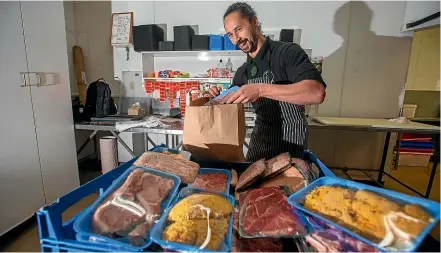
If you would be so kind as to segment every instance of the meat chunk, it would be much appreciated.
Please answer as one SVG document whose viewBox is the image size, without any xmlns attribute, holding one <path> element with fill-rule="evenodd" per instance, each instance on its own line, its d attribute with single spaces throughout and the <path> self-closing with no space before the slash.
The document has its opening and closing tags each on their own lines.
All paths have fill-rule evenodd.
<svg viewBox="0 0 441 253">
<path fill-rule="evenodd" d="M 296 167 L 293 166 L 288 169 L 282 173 L 274 177 L 264 181 L 260 186 L 261 187 L 268 187 L 285 185 L 286 186 L 293 192 L 295 192 L 305 187 L 307 183 L 304 177 L 298 170 Z"/>
<path fill-rule="evenodd" d="M 139 246 L 143 244 L 144 244 L 146 239 L 149 238 L 149 232 L 150 228 L 154 225 L 154 222 L 150 220 L 148 221 L 146 221 L 139 225 L 132 231 L 129 233 L 128 237 L 129 241 L 132 245 Z"/>
<path fill-rule="evenodd" d="M 232 248 L 231 252 L 283 252 L 283 245 L 279 239 L 271 238 L 252 238 L 248 239 L 246 238 L 242 238 L 235 232 L 232 239 Z"/>
<path fill-rule="evenodd" d="M 207 190 L 219 192 L 225 192 L 227 188 L 227 175 L 224 173 L 211 173 L 207 174 L 199 174 L 196 178 L 195 182 L 191 185 L 194 187 Z"/>
<path fill-rule="evenodd" d="M 379 252 L 376 248 L 365 243 L 350 236 L 339 230 L 333 229 L 326 229 L 326 230 L 309 234 L 305 238 L 312 248 L 319 252 Z"/>
<path fill-rule="evenodd" d="M 258 236 L 262 235 L 269 236 L 285 236 L 303 234 L 306 232 L 298 217 L 292 212 L 292 208 L 288 203 L 283 191 L 278 187 L 268 187 L 266 188 L 260 188 L 248 191 L 241 201 L 240 205 L 239 222 L 242 229 L 246 234 L 253 236 Z"/>
<path fill-rule="evenodd" d="M 283 153 L 267 161 L 267 167 L 263 175 L 263 177 L 267 178 L 269 177 L 273 177 L 281 173 L 290 167 L 291 164 L 291 160 L 290 155 L 287 151 L 287 153 Z"/>
<path fill-rule="evenodd" d="M 149 235 L 149 231 L 155 220 L 159 219 L 161 212 L 161 203 L 168 195 L 174 184 L 173 180 L 161 177 L 145 171 L 142 169 L 134 169 L 128 176 L 126 180 L 121 187 L 107 197 L 94 213 L 92 220 L 93 232 L 112 237 L 116 235 L 125 237 L 128 236 L 129 242 L 134 245 L 141 245 Z"/>
<path fill-rule="evenodd" d="M 166 154 L 154 152 L 144 152 L 134 163 L 134 165 L 143 166 L 154 169 L 177 175 L 180 177 L 183 183 L 189 184 L 193 183 L 197 175 L 199 168 L 199 164 L 194 162 L 176 158 L 170 156 Z"/>
<path fill-rule="evenodd" d="M 111 235 L 118 232 L 123 233 L 129 230 L 133 224 L 136 224 L 143 220 L 143 215 L 136 214 L 126 209 L 117 206 L 110 203 L 108 203 L 99 207 L 94 214 L 92 223 L 94 230 L 98 232 L 98 233 Z"/>
<path fill-rule="evenodd" d="M 261 159 L 254 163 L 243 172 L 240 176 L 237 183 L 236 187 L 236 191 L 240 191 L 244 190 L 263 175 L 264 172 L 266 168 L 266 165 L 264 159 Z"/>
<path fill-rule="evenodd" d="M 150 173 L 145 172 L 140 181 L 142 182 L 140 191 L 136 193 L 136 198 L 144 208 L 146 212 L 147 219 L 152 218 L 148 216 L 150 216 L 159 218 L 160 212 L 160 206 L 163 199 L 167 197 L 168 194 L 175 184 L 172 180 L 160 177 Z"/>
</svg>

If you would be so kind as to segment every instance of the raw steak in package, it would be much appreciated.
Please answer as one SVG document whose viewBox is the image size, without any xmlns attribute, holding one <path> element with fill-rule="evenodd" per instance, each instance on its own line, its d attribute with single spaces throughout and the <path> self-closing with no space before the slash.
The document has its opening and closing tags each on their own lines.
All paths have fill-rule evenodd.
<svg viewBox="0 0 441 253">
<path fill-rule="evenodd" d="M 128 176 L 123 185 L 107 197 L 96 209 L 93 214 L 91 225 L 93 233 L 111 238 L 127 238 L 130 244 L 136 246 L 144 244 L 145 240 L 149 238 L 149 231 L 161 215 L 161 202 L 168 197 L 169 193 L 176 187 L 174 180 L 153 174 L 140 168 L 135 168 Z"/>
<path fill-rule="evenodd" d="M 247 191 L 240 196 L 239 225 L 239 232 L 242 237 L 247 238 L 272 237 L 276 238 L 304 236 L 307 232 L 304 217 L 299 214 L 288 204 L 285 192 L 281 187 L 265 187 Z"/>
</svg>

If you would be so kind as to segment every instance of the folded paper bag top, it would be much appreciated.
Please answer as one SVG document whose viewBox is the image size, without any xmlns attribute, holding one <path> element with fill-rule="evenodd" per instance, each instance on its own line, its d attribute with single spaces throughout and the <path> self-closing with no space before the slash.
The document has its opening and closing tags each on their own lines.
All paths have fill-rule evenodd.
<svg viewBox="0 0 441 253">
<path fill-rule="evenodd" d="M 205 106 L 203 105 L 210 100 L 204 97 L 193 101 L 186 108 L 184 123 L 183 148 L 191 153 L 196 160 L 211 160 L 237 162 L 244 162 L 245 158 L 243 152 L 243 147 L 245 140 L 245 113 L 243 104 L 229 104 Z"/>
</svg>

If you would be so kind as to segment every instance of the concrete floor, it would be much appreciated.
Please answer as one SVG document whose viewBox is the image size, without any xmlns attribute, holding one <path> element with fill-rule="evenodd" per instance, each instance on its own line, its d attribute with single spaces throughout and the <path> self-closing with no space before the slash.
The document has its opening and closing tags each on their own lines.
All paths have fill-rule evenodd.
<svg viewBox="0 0 441 253">
<path fill-rule="evenodd" d="M 0 238 L 0 251 L 9 252 L 36 252 L 40 251 L 39 239 L 37 226 L 35 221 L 30 221 L 29 223 L 15 231 L 11 234 Z M 421 167 L 409 167 L 401 166 L 396 170 L 394 170 L 390 173 L 395 177 L 405 182 L 414 188 L 421 192 L 425 192 L 431 169 L 431 163 L 427 168 Z M 96 199 L 97 195 L 93 194 L 88 196 L 66 211 L 63 215 L 63 220 L 67 220 L 91 204 Z M 100 173 L 91 169 L 95 165 L 87 165 L 85 166 L 80 166 L 80 175 L 82 183 L 86 182 L 99 175 Z M 438 168 L 437 173 L 430 196 L 430 199 L 440 202 L 440 176 L 439 165 Z M 413 195 L 416 195 L 391 179 L 386 182 L 386 188 L 402 192 Z M 429 246 L 430 251 L 439 251 L 439 243 L 440 229 L 439 225 L 432 231 L 431 235 L 439 241 L 431 242 L 438 245 Z"/>
</svg>

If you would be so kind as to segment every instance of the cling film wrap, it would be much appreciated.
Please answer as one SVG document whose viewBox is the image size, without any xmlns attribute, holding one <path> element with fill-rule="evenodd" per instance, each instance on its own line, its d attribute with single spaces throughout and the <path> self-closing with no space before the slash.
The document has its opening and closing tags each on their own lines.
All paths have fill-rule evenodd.
<svg viewBox="0 0 441 253">
<path fill-rule="evenodd" d="M 155 226 L 151 234 L 152 240 L 167 250 L 193 252 L 225 252 L 230 250 L 232 241 L 232 227 L 234 198 L 226 194 L 189 187 L 182 189 L 171 207 Z"/>
<path fill-rule="evenodd" d="M 77 233 L 77 240 L 87 242 L 105 243 L 112 244 L 134 250 L 141 250 L 149 246 L 151 242 L 150 235 L 151 230 L 176 194 L 181 181 L 177 176 L 141 167 L 134 167 L 127 170 L 124 174 L 117 178 L 111 187 L 101 196 L 94 203 L 94 204 L 81 215 L 74 224 L 74 228 Z"/>
<path fill-rule="evenodd" d="M 328 224 L 329 228 L 314 236 L 320 238 L 330 231 L 339 230 L 345 233 L 345 240 L 358 241 L 382 251 L 415 251 L 440 219 L 440 205 L 436 202 L 351 181 L 332 177 L 324 177 L 317 180 L 303 189 L 295 193 L 289 197 L 289 203 L 300 210 Z M 314 243 L 312 236 L 310 240 Z"/>
<path fill-rule="evenodd" d="M 307 222 L 305 216 L 289 205 L 287 201 L 288 187 L 284 186 L 276 186 L 272 187 L 266 187 L 250 190 L 240 195 L 239 206 L 239 233 L 242 238 L 262 238 L 266 237 L 275 238 L 295 238 L 304 236 L 310 231 L 310 227 Z"/>
</svg>

